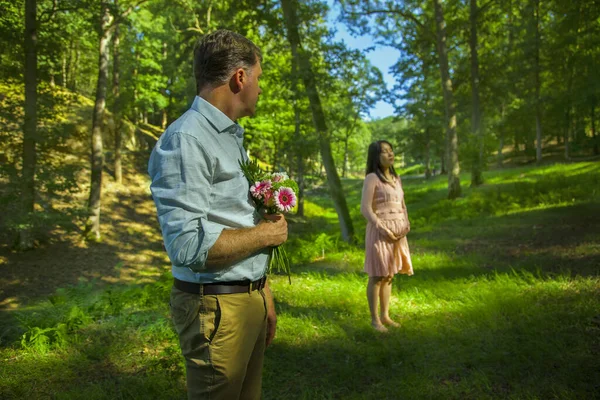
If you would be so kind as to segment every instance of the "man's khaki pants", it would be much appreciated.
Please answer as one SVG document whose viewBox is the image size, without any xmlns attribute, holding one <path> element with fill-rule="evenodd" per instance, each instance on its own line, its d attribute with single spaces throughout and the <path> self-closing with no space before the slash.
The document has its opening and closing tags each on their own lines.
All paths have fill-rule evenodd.
<svg viewBox="0 0 600 400">
<path fill-rule="evenodd" d="M 235 294 L 205 295 L 186 293 L 173 287 L 171 294 L 171 311 L 175 328 L 179 336 L 181 349 L 186 361 L 186 372 L 188 399 L 227 400 L 243 399 L 256 400 L 261 399 L 262 373 L 266 336 L 266 303 L 262 290 Z"/>
</svg>

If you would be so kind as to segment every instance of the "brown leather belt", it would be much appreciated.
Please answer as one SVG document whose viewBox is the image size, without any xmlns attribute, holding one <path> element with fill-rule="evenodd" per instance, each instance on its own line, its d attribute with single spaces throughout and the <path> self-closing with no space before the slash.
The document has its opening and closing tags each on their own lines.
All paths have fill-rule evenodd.
<svg viewBox="0 0 600 400">
<path fill-rule="evenodd" d="M 184 281 L 174 278 L 174 286 L 178 289 L 184 292 L 196 294 L 214 295 L 242 293 L 256 290 L 260 290 L 264 288 L 266 281 L 266 276 L 256 281 L 251 281 L 247 280 L 243 281 L 223 282 L 202 284 Z"/>
</svg>

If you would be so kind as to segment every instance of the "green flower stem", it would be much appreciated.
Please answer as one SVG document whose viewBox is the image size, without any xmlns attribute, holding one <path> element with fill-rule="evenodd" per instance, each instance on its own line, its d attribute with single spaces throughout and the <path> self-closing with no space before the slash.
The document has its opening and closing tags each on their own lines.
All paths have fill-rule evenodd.
<svg viewBox="0 0 600 400">
<path fill-rule="evenodd" d="M 272 247 L 269 263 L 268 272 L 266 273 L 270 274 L 274 269 L 278 272 L 284 272 L 288 277 L 289 284 L 291 284 L 291 271 L 289 259 L 285 250 L 283 246 Z"/>
</svg>

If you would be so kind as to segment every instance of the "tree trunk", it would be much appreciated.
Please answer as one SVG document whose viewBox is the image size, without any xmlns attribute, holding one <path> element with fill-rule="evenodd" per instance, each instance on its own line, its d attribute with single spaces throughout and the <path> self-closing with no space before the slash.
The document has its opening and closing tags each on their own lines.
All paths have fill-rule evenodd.
<svg viewBox="0 0 600 400">
<path fill-rule="evenodd" d="M 359 118 L 359 114 L 357 113 L 354 118 L 353 122 L 347 130 L 345 134 L 344 141 L 344 157 L 342 171 L 342 177 L 346 177 L 349 168 L 348 163 L 349 165 L 348 154 L 349 140 L 352 135 L 357 124 Z"/>
<path fill-rule="evenodd" d="M 497 166 L 498 168 L 502 168 L 503 164 L 503 159 L 504 137 L 504 123 L 498 128 L 499 134 L 499 145 L 497 155 Z M 504 103 L 502 103 L 501 110 L 501 121 L 505 121 L 505 110 L 506 108 Z"/>
<path fill-rule="evenodd" d="M 135 60 L 134 67 L 132 74 L 133 88 L 133 107 L 134 117 L 133 119 L 136 126 L 140 123 L 141 117 L 140 119 L 140 114 L 137 102 L 138 98 L 137 81 L 138 70 L 139 60 L 139 52 L 136 48 L 135 56 Z"/>
<path fill-rule="evenodd" d="M 68 57 L 66 61 L 66 87 L 70 89 L 71 88 L 72 72 L 73 54 L 74 42 L 72 37 L 69 42 L 68 53 Z"/>
<path fill-rule="evenodd" d="M 434 4 L 437 30 L 437 44 L 445 107 L 446 121 L 446 161 L 448 165 L 448 198 L 453 199 L 459 197 L 461 193 L 460 180 L 459 174 L 460 170 L 458 156 L 457 119 L 453 95 L 452 81 L 450 77 L 446 41 L 446 25 L 444 19 L 442 5 L 442 0 L 433 0 Z"/>
<path fill-rule="evenodd" d="M 565 112 L 565 125 L 564 136 L 565 156 L 565 160 L 570 160 L 570 137 L 571 123 L 570 108 L 566 108 L 568 109 Z"/>
<path fill-rule="evenodd" d="M 62 59 L 62 80 L 61 85 L 63 88 L 67 88 L 67 60 L 66 55 L 63 54 Z"/>
<path fill-rule="evenodd" d="M 594 95 L 592 95 L 591 104 L 591 111 L 590 115 L 591 129 L 593 144 L 593 154 L 596 155 L 600 154 L 600 150 L 598 140 L 597 131 L 596 133 L 595 117 L 596 99 Z"/>
<path fill-rule="evenodd" d="M 121 130 L 122 126 L 121 119 L 120 82 L 120 59 L 119 55 L 120 37 L 120 26 L 118 21 L 116 21 L 113 42 L 113 96 L 114 100 L 113 115 L 115 119 L 114 146 L 114 170 L 115 182 L 118 184 L 122 184 L 122 134 Z M 118 7 L 118 2 L 115 0 L 115 7 Z"/>
<path fill-rule="evenodd" d="M 304 164 L 303 155 L 301 151 L 297 151 L 297 181 L 299 190 L 297 202 L 297 215 L 304 218 L 304 184 L 305 186 L 304 177 Z M 300 112 L 297 104 L 297 100 L 294 99 L 295 128 L 294 136 L 296 144 L 299 145 L 301 141 L 300 122 Z M 297 85 L 294 85 L 295 94 L 294 95 L 296 98 L 297 94 Z M 296 75 L 293 71 L 294 77 Z M 299 148 L 302 146 L 298 146 Z"/>
<path fill-rule="evenodd" d="M 431 150 L 430 135 L 430 128 L 426 126 L 425 131 L 425 142 L 426 140 L 425 149 L 425 178 L 430 180 L 431 176 L 431 158 L 430 154 Z"/>
<path fill-rule="evenodd" d="M 168 121 L 168 108 L 170 105 L 170 100 L 166 107 L 162 109 L 161 127 L 164 131 L 167 127 Z M 164 75 L 167 76 L 167 72 L 165 70 L 165 66 L 167 61 L 168 51 L 168 47 L 166 42 L 163 42 L 163 66 L 162 70 Z M 167 82 L 167 87 L 164 89 L 167 90 L 169 89 Z"/>
<path fill-rule="evenodd" d="M 440 154 L 440 173 L 441 175 L 445 175 L 447 173 L 446 164 L 446 153 L 445 151 Z"/>
<path fill-rule="evenodd" d="M 348 150 L 349 140 L 349 136 L 344 137 L 344 154 L 342 170 L 342 178 L 346 178 L 348 166 Z"/>
<path fill-rule="evenodd" d="M 36 47 L 37 43 L 37 23 L 36 0 L 26 0 L 25 23 L 26 23 L 24 40 L 25 60 L 25 71 L 24 75 L 25 81 L 24 129 L 23 154 L 22 181 L 22 191 L 21 196 L 23 213 L 32 213 L 34 209 L 35 187 L 36 152 L 37 126 L 37 51 Z"/>
<path fill-rule="evenodd" d="M 502 168 L 503 166 L 503 158 L 504 138 L 504 132 L 500 130 L 499 144 L 497 158 L 497 164 L 498 168 Z"/>
<path fill-rule="evenodd" d="M 23 161 L 21 181 L 21 211 L 24 217 L 34 212 L 35 196 L 36 145 L 37 138 L 37 25 L 36 0 L 26 0 L 25 7 L 25 32 L 24 37 L 25 69 L 24 74 L 25 94 L 23 136 Z M 25 224 L 19 231 L 18 247 L 22 249 L 29 249 L 33 247 L 33 239 L 29 225 Z"/>
<path fill-rule="evenodd" d="M 482 170 L 484 166 L 483 157 L 484 144 L 482 128 L 482 115 L 480 107 L 479 85 L 480 81 L 479 74 L 478 47 L 477 26 L 478 12 L 477 0 L 470 0 L 470 41 L 469 41 L 471 60 L 471 75 L 472 97 L 472 135 L 477 144 L 476 152 L 474 156 L 471 178 L 471 186 L 480 186 L 483 182 Z"/>
<path fill-rule="evenodd" d="M 77 42 L 76 45 L 75 56 L 75 60 L 73 64 L 73 67 L 71 75 L 71 86 L 72 84 L 71 90 L 76 91 L 77 91 L 77 87 L 78 83 L 77 78 L 78 67 L 81 53 L 79 47 L 79 42 Z"/>
<path fill-rule="evenodd" d="M 91 175 L 90 194 L 88 204 L 88 218 L 86 223 L 85 234 L 86 238 L 92 240 L 100 240 L 100 212 L 101 204 L 102 172 L 104 160 L 103 153 L 102 125 L 105 108 L 108 74 L 109 52 L 109 46 L 111 35 L 110 25 L 113 19 L 108 2 L 102 2 L 101 35 L 99 45 L 99 68 L 94 111 L 93 112 L 91 147 L 92 152 L 91 159 Z"/>
<path fill-rule="evenodd" d="M 323 164 L 325 168 L 330 192 L 337 213 L 340 226 L 342 239 L 349 243 L 354 242 L 354 230 L 341 184 L 335 165 L 332 154 L 328 134 L 324 112 L 322 108 L 309 56 L 303 51 L 298 30 L 297 15 L 297 6 L 295 0 L 281 0 L 288 39 L 292 49 L 296 53 L 292 55 L 297 61 L 307 94 L 309 101 L 313 117 L 313 121 L 316 131 L 319 136 L 320 148 Z"/>
<path fill-rule="evenodd" d="M 541 105 L 540 92 L 541 88 L 540 65 L 540 29 L 539 25 L 540 21 L 540 0 L 534 0 L 535 8 L 534 7 L 535 37 L 534 67 L 535 79 L 535 96 L 536 118 L 536 162 L 539 163 L 542 161 L 542 132 L 541 109 Z"/>
<path fill-rule="evenodd" d="M 296 154 L 297 172 L 296 180 L 297 180 L 299 190 L 297 202 L 297 208 L 296 215 L 304 218 L 304 161 L 301 131 L 300 114 L 298 103 L 299 99 L 298 76 L 298 67 L 296 58 L 292 57 L 292 87 L 293 97 L 294 119 L 295 130 L 294 131 L 294 139 L 297 150 Z M 297 43 L 292 43 L 292 54 L 297 54 Z"/>
</svg>

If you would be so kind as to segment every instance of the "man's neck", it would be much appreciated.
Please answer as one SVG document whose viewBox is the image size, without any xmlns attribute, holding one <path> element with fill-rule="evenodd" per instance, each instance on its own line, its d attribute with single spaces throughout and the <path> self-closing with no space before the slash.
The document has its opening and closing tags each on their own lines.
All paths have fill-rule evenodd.
<svg viewBox="0 0 600 400">
<path fill-rule="evenodd" d="M 202 90 L 197 95 L 202 98 L 222 112 L 234 122 L 238 119 L 234 100 L 230 93 L 227 92 L 228 88 L 224 85 L 219 87 L 213 88 L 206 88 Z"/>
</svg>

